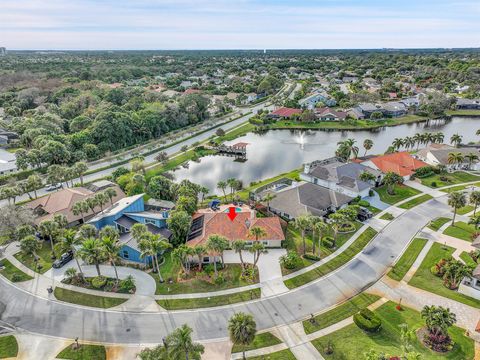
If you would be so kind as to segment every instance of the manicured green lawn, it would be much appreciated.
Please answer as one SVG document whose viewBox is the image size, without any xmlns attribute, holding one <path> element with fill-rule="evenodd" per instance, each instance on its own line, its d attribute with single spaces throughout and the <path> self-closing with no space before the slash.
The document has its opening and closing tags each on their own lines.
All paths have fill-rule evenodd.
<svg viewBox="0 0 480 360">
<path fill-rule="evenodd" d="M 258 272 L 253 282 L 240 279 L 241 271 L 241 264 L 227 264 L 225 269 L 218 272 L 222 274 L 225 280 L 222 284 L 217 284 L 209 277 L 205 274 L 200 276 L 192 271 L 191 274 L 191 278 L 187 280 L 178 281 L 178 274 L 181 269 L 180 265 L 173 262 L 170 253 L 166 253 L 164 263 L 159 267 L 165 282 L 160 284 L 157 274 L 151 273 L 157 284 L 156 294 L 170 294 L 193 293 L 216 291 L 249 285 L 258 282 Z M 168 283 L 170 278 L 174 283 Z"/>
<path fill-rule="evenodd" d="M 464 251 L 460 254 L 460 258 L 465 262 L 465 264 L 472 266 L 477 266 L 477 264 L 468 253 Z"/>
<path fill-rule="evenodd" d="M 340 305 L 328 311 L 315 316 L 313 324 L 309 319 L 303 321 L 303 326 L 306 334 L 310 334 L 334 324 L 335 324 L 353 315 L 360 310 L 365 308 L 380 299 L 380 296 L 365 293 L 361 293 Z"/>
<path fill-rule="evenodd" d="M 384 220 L 388 220 L 390 221 L 394 219 L 394 216 L 391 214 L 387 212 L 381 216 L 380 219 Z"/>
<path fill-rule="evenodd" d="M 405 185 L 396 185 L 395 188 L 394 194 L 392 195 L 387 192 L 386 186 L 382 186 L 375 189 L 375 191 L 379 194 L 381 201 L 391 205 L 420 193 L 420 191 Z"/>
<path fill-rule="evenodd" d="M 251 360 L 297 360 L 295 356 L 293 354 L 289 349 L 284 349 L 286 350 L 279 351 L 277 352 L 255 357 L 249 357 L 246 359 Z"/>
<path fill-rule="evenodd" d="M 436 183 L 437 187 L 441 187 L 463 183 L 467 182 L 478 181 L 480 180 L 480 177 L 466 172 L 461 171 L 457 171 L 457 172 L 441 174 L 437 174 L 421 179 L 421 183 L 426 186 L 433 187 L 431 183 Z"/>
<path fill-rule="evenodd" d="M 16 338 L 12 335 L 8 335 L 6 336 L 0 336 L 0 359 L 14 357 L 16 357 L 18 353 L 18 344 Z"/>
<path fill-rule="evenodd" d="M 122 304 L 129 299 L 124 298 L 120 298 L 104 297 L 95 295 L 87 294 L 79 292 L 58 287 L 54 288 L 54 294 L 55 298 L 62 301 L 80 305 L 101 308 L 110 308 Z"/>
<path fill-rule="evenodd" d="M 327 274 L 345 264 L 361 251 L 373 238 L 377 233 L 374 229 L 369 227 L 344 251 L 334 258 L 326 263 L 316 268 L 298 276 L 292 278 L 285 281 L 285 285 L 290 289 L 298 287 Z"/>
<path fill-rule="evenodd" d="M 424 326 L 424 322 L 419 312 L 409 308 L 404 307 L 404 311 L 399 311 L 395 309 L 396 304 L 392 302 L 388 302 L 380 307 L 374 312 L 382 319 L 382 327 L 380 331 L 376 333 L 368 333 L 361 330 L 354 324 L 349 325 L 346 327 L 328 335 L 312 341 L 312 343 L 323 356 L 327 360 L 363 359 L 363 355 L 371 349 L 388 354 L 393 357 L 402 355 L 401 344 L 400 324 L 405 323 L 412 329 L 416 330 Z M 416 339 L 413 340 L 414 351 L 420 353 L 422 360 L 438 359 L 467 360 L 473 360 L 474 356 L 474 340 L 464 336 L 464 330 L 457 327 L 452 327 L 449 332 L 455 344 L 452 350 L 447 353 L 436 353 L 424 346 Z M 330 340 L 333 344 L 334 350 L 333 354 L 329 355 L 325 354 L 325 347 Z"/>
<path fill-rule="evenodd" d="M 23 263 L 26 266 L 32 270 L 43 274 L 44 273 L 49 270 L 52 266 L 53 261 L 51 257 L 52 253 L 51 252 L 51 246 L 49 241 L 42 241 L 42 247 L 36 252 L 39 259 L 36 263 L 34 257 L 26 254 L 21 251 L 14 255 L 16 259 Z"/>
<path fill-rule="evenodd" d="M 428 228 L 429 228 L 435 231 L 438 231 L 443 225 L 452 220 L 452 219 L 444 217 L 440 217 L 433 220 L 429 223 Z"/>
<path fill-rule="evenodd" d="M 450 193 L 451 192 L 461 191 L 472 187 L 472 185 L 458 185 L 460 186 L 455 186 L 445 189 L 441 190 L 444 192 Z M 478 183 L 473 184 L 473 186 L 478 187 L 480 187 L 480 182 Z"/>
<path fill-rule="evenodd" d="M 409 282 L 409 284 L 416 287 L 436 294 L 465 304 L 473 307 L 480 308 L 480 300 L 478 300 L 449 289 L 443 285 L 443 280 L 439 277 L 435 276 L 430 272 L 430 268 L 443 258 L 447 258 L 451 257 L 455 249 L 435 242 L 415 274 Z"/>
<path fill-rule="evenodd" d="M 4 276 L 9 280 L 13 282 L 20 282 L 29 280 L 33 279 L 33 278 L 16 267 L 8 260 L 7 259 L 3 259 L 0 263 L 0 267 L 4 266 L 4 270 L 0 270 L 0 274 Z"/>
<path fill-rule="evenodd" d="M 415 238 L 410 244 L 407 249 L 400 258 L 391 270 L 389 271 L 388 276 L 393 279 L 398 281 L 402 280 L 417 258 L 421 251 L 427 243 L 426 239 L 419 238 Z"/>
<path fill-rule="evenodd" d="M 269 332 L 264 332 L 255 336 L 253 343 L 249 345 L 244 347 L 240 345 L 234 345 L 232 349 L 232 353 L 236 353 L 239 352 L 252 350 L 275 345 L 282 343 L 282 341 L 276 337 L 276 336 Z"/>
<path fill-rule="evenodd" d="M 398 206 L 401 208 L 406 209 L 410 209 L 433 198 L 432 196 L 428 194 L 425 194 L 410 200 Z"/>
<path fill-rule="evenodd" d="M 471 110 L 466 109 L 464 110 L 448 110 L 444 112 L 448 115 L 456 116 L 460 115 L 467 116 L 472 116 L 470 115 L 479 116 L 480 114 L 480 110 L 471 109 Z"/>
<path fill-rule="evenodd" d="M 474 225 L 468 224 L 464 222 L 458 221 L 456 223 L 455 221 L 455 226 L 450 225 L 449 227 L 445 229 L 444 234 L 464 240 L 469 242 L 473 242 L 472 235 L 475 233 L 479 231 L 480 230 L 476 230 Z"/>
<path fill-rule="evenodd" d="M 160 306 L 168 310 L 172 310 L 189 309 L 213 307 L 233 304 L 235 303 L 248 301 L 260 298 L 261 292 L 260 288 L 226 295 L 198 298 L 194 298 L 159 300 L 156 301 Z"/>
<path fill-rule="evenodd" d="M 457 214 L 462 215 L 464 215 L 474 210 L 474 206 L 470 205 L 465 205 L 467 206 L 457 209 Z"/>
<path fill-rule="evenodd" d="M 77 350 L 73 349 L 73 344 L 67 347 L 60 352 L 57 356 L 58 359 L 81 360 L 106 360 L 106 350 L 104 346 L 98 345 L 93 345 L 81 344 Z"/>
</svg>

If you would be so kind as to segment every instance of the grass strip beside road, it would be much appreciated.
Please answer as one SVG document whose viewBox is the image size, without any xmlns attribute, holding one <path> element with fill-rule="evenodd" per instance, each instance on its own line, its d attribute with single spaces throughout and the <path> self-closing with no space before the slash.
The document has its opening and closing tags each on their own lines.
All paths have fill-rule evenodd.
<svg viewBox="0 0 480 360">
<path fill-rule="evenodd" d="M 377 233 L 373 228 L 369 227 L 346 249 L 328 262 L 314 269 L 285 281 L 285 285 L 290 289 L 292 289 L 304 285 L 325 275 L 337 269 L 349 261 L 361 251 L 362 251 L 367 244 L 372 240 Z"/>
<path fill-rule="evenodd" d="M 428 194 L 425 194 L 418 197 L 412 199 L 400 205 L 399 204 L 399 208 L 406 209 L 410 209 L 429 200 L 433 198 L 432 196 Z"/>
<path fill-rule="evenodd" d="M 266 332 L 255 335 L 253 342 L 249 345 L 243 346 L 234 344 L 231 353 L 238 353 L 244 351 L 248 351 L 275 345 L 282 343 L 282 341 L 276 337 L 276 336 L 269 332 Z"/>
<path fill-rule="evenodd" d="M 309 319 L 303 321 L 303 326 L 306 334 L 310 334 L 337 323 L 351 316 L 380 299 L 380 296 L 364 293 L 357 295 L 340 305 L 328 311 L 315 316 L 313 322 Z"/>
<path fill-rule="evenodd" d="M 451 224 L 450 226 L 446 228 L 443 234 L 450 236 L 455 237 L 459 239 L 471 242 L 473 241 L 473 236 L 477 231 L 475 228 L 475 226 L 461 221 L 456 221 L 453 227 Z"/>
<path fill-rule="evenodd" d="M 254 357 L 249 357 L 246 359 L 251 360 L 297 360 L 297 359 L 289 349 L 284 350 L 272 353 L 266 355 L 262 355 Z"/>
<path fill-rule="evenodd" d="M 0 274 L 4 276 L 9 280 L 13 282 L 18 282 L 27 281 L 33 279 L 33 278 L 16 267 L 8 260 L 7 259 L 3 259 L 0 263 L 0 267 L 4 267 L 1 271 L 0 269 Z"/>
<path fill-rule="evenodd" d="M 112 307 L 117 306 L 129 300 L 125 298 L 106 297 L 88 294 L 67 289 L 56 287 L 54 290 L 54 295 L 56 299 L 66 302 L 79 305 L 106 309 Z"/>
<path fill-rule="evenodd" d="M 9 335 L 7 336 L 1 336 L 0 339 L 0 359 L 10 358 L 14 358 L 17 356 L 18 352 L 18 344 L 16 339 L 13 335 Z"/>
<path fill-rule="evenodd" d="M 386 212 L 388 213 L 383 214 L 380 218 L 380 219 L 385 220 L 386 220 L 390 221 L 394 219 L 394 216 L 390 213 Z"/>
<path fill-rule="evenodd" d="M 420 238 L 415 238 L 410 244 L 407 249 L 400 258 L 387 275 L 394 280 L 401 281 L 411 267 L 426 244 L 428 240 Z"/>
<path fill-rule="evenodd" d="M 64 349 L 58 354 L 56 358 L 60 359 L 79 360 L 106 360 L 106 350 L 104 346 L 100 345 L 95 345 L 81 344 L 78 349 L 74 349 L 74 344 L 71 344 Z"/>
<path fill-rule="evenodd" d="M 433 220 L 429 223 L 428 228 L 433 229 L 431 230 L 437 231 L 444 225 L 452 219 L 444 217 L 440 217 Z"/>
<path fill-rule="evenodd" d="M 405 185 L 397 185 L 394 189 L 394 194 L 389 194 L 386 187 L 382 186 L 375 189 L 380 197 L 381 201 L 391 205 L 395 204 L 401 201 L 416 195 L 420 194 L 420 191 Z"/>
<path fill-rule="evenodd" d="M 187 309 L 204 308 L 221 306 L 258 299 L 261 295 L 261 290 L 258 288 L 241 292 L 224 295 L 207 297 L 197 298 L 171 299 L 156 300 L 158 304 L 165 309 L 170 310 L 178 310 Z"/>
</svg>

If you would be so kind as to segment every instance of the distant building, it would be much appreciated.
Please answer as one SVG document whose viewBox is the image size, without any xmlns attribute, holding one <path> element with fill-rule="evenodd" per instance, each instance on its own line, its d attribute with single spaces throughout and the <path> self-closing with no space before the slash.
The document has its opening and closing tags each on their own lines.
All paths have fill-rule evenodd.
<svg viewBox="0 0 480 360">
<path fill-rule="evenodd" d="M 469 109 L 474 110 L 480 110 L 480 99 L 473 99 L 457 98 L 456 104 L 456 108 L 460 110 L 465 110 Z"/>
<path fill-rule="evenodd" d="M 323 108 L 319 108 L 315 109 L 315 115 L 318 120 L 323 121 L 341 121 L 345 120 L 347 116 L 347 112 L 341 111 L 337 111 L 329 108 L 329 107 L 325 107 Z"/>
<path fill-rule="evenodd" d="M 384 173 L 393 172 L 404 178 L 405 180 L 409 180 L 411 175 L 418 169 L 422 167 L 428 166 L 428 164 L 415 158 L 407 152 L 398 152 L 394 153 L 370 158 L 364 162 L 362 164 L 368 167 L 379 170 Z"/>
<path fill-rule="evenodd" d="M 315 108 L 316 104 L 320 102 L 322 102 L 327 106 L 334 106 L 336 105 L 336 101 L 328 96 L 328 94 L 324 93 L 315 93 L 311 95 L 298 101 L 299 105 L 303 108 L 311 109 Z"/>
<path fill-rule="evenodd" d="M 473 147 L 464 147 L 456 148 L 446 144 L 430 144 L 425 148 L 418 151 L 415 155 L 418 159 L 424 161 L 430 165 L 435 166 L 441 165 L 446 166 L 448 170 L 465 169 L 470 168 L 473 170 L 480 170 L 480 162 L 477 160 L 470 162 L 467 155 L 472 154 L 476 155 L 480 158 L 480 149 Z M 449 154 L 452 153 L 459 153 L 463 155 L 464 159 L 462 163 L 456 163 L 452 164 L 448 162 Z"/>
<path fill-rule="evenodd" d="M 401 102 L 389 102 L 384 104 L 383 105 L 383 114 L 388 117 L 400 117 L 406 115 L 407 111 L 406 105 Z"/>
<path fill-rule="evenodd" d="M 363 114 L 364 118 L 365 118 L 369 119 L 373 113 L 378 112 L 382 113 L 383 116 L 383 111 L 382 106 L 371 103 L 361 103 L 363 104 L 359 104 L 355 109 L 360 113 Z"/>
<path fill-rule="evenodd" d="M 282 107 L 278 109 L 273 111 L 272 113 L 268 114 L 268 117 L 276 119 L 289 119 L 293 117 L 301 115 L 302 111 L 301 109 L 291 108 L 286 107 Z"/>
<path fill-rule="evenodd" d="M 0 175 L 3 175 L 11 173 L 17 171 L 16 161 L 16 157 L 15 154 L 14 154 L 2 149 L 0 149 Z M 3 139 L 3 141 L 7 141 L 8 143 L 8 139 Z"/>
<path fill-rule="evenodd" d="M 0 56 L 5 56 L 6 54 L 6 48 L 4 47 L 0 47 Z"/>
</svg>

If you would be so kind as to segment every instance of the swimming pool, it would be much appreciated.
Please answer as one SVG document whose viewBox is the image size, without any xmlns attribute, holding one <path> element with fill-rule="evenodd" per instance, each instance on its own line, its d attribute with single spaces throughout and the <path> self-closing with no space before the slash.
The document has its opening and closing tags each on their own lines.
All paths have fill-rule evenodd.
<svg viewBox="0 0 480 360">
<path fill-rule="evenodd" d="M 235 210 L 236 213 L 238 213 L 242 212 L 242 208 L 238 207 L 236 207 Z M 223 211 L 226 213 L 228 213 L 230 211 L 229 208 L 227 208 Z"/>
</svg>

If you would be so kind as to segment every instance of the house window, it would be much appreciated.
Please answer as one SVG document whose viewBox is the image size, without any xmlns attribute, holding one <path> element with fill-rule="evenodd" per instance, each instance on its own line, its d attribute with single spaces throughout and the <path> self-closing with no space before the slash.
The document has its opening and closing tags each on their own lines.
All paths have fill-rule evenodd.
<svg viewBox="0 0 480 360">
<path fill-rule="evenodd" d="M 202 262 L 205 263 L 209 263 L 210 262 L 210 258 L 207 256 L 208 257 L 203 257 L 203 258 Z"/>
<path fill-rule="evenodd" d="M 129 254 L 127 250 L 123 250 L 123 258 L 128 259 L 129 258 Z"/>
<path fill-rule="evenodd" d="M 267 241 L 262 241 L 263 245 L 267 246 L 269 242 Z"/>
<path fill-rule="evenodd" d="M 246 245 L 249 246 L 253 245 L 252 244 L 252 241 L 246 241 Z"/>
<path fill-rule="evenodd" d="M 151 224 L 155 225 L 156 224 L 155 220 L 151 219 L 145 219 L 145 224 Z"/>
</svg>

